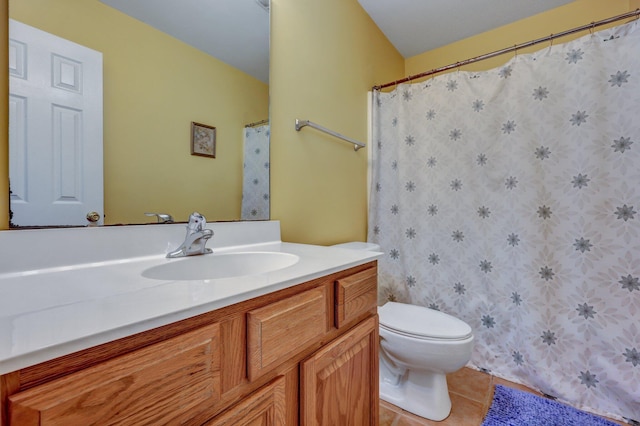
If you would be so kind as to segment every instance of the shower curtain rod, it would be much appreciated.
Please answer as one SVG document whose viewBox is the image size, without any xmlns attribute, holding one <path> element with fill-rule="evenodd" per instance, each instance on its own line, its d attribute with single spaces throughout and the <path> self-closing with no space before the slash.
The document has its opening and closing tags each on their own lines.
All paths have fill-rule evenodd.
<svg viewBox="0 0 640 426">
<path fill-rule="evenodd" d="M 243 127 L 248 128 L 253 127 L 268 123 L 269 121 L 269 119 L 265 119 L 260 121 L 247 124 Z"/>
<path fill-rule="evenodd" d="M 580 31 L 591 30 L 596 27 L 604 25 L 621 20 L 640 16 L 640 9 L 636 9 L 635 11 L 629 12 L 609 18 L 578 27 L 559 33 L 551 35 L 524 43 L 482 55 L 458 62 L 449 65 L 406 77 L 402 79 L 380 85 L 373 86 L 372 90 L 376 91 L 381 89 L 425 77 L 462 66 L 494 57 L 538 44 L 553 40 L 557 38 L 572 34 Z"/>
</svg>

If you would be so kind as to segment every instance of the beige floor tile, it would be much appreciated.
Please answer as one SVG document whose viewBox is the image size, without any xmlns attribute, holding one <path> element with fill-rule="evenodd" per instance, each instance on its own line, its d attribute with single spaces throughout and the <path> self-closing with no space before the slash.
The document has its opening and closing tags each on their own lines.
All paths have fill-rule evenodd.
<svg viewBox="0 0 640 426">
<path fill-rule="evenodd" d="M 397 426 L 467 426 L 480 425 L 484 416 L 485 408 L 483 404 L 479 402 L 471 400 L 456 394 L 451 394 L 452 406 L 451 414 L 445 420 L 438 422 L 428 420 L 404 411 L 398 421 Z"/>
<path fill-rule="evenodd" d="M 392 405 L 382 400 L 381 399 L 379 410 L 379 426 L 395 426 L 396 419 L 400 417 L 400 412 L 399 408 Z"/>
<path fill-rule="evenodd" d="M 473 401 L 479 402 L 484 405 L 488 403 L 492 390 L 491 381 L 492 377 L 488 374 L 466 367 L 454 373 L 447 375 L 447 380 L 450 392 L 460 395 Z"/>
<path fill-rule="evenodd" d="M 427 419 L 417 416 L 407 412 L 406 412 L 400 416 L 396 425 L 394 426 L 434 426 L 443 424 L 443 422 L 439 422 L 431 421 Z"/>
</svg>

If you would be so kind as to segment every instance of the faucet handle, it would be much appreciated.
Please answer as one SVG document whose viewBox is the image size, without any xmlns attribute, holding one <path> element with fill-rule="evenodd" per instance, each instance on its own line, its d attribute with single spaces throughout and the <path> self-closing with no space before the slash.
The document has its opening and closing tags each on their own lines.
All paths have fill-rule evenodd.
<svg viewBox="0 0 640 426">
<path fill-rule="evenodd" d="M 146 216 L 150 216 L 151 217 L 156 216 L 158 221 L 158 223 L 173 223 L 174 221 L 172 216 L 168 214 L 160 213 L 145 213 Z"/>
<path fill-rule="evenodd" d="M 204 216 L 197 212 L 193 212 L 189 217 L 189 221 L 187 227 L 189 231 L 196 232 L 202 231 L 206 226 L 206 220 Z"/>
</svg>

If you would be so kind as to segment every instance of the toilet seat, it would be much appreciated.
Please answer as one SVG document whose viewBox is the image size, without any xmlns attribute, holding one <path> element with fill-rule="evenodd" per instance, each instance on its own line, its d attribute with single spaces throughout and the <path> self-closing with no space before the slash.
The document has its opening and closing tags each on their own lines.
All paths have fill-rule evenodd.
<svg viewBox="0 0 640 426">
<path fill-rule="evenodd" d="M 435 340 L 464 340 L 472 337 L 472 330 L 470 326 L 463 321 L 457 318 L 442 312 L 421 306 L 392 302 L 388 302 L 378 309 L 380 327 L 384 328 L 390 331 L 406 336 L 419 339 Z"/>
</svg>

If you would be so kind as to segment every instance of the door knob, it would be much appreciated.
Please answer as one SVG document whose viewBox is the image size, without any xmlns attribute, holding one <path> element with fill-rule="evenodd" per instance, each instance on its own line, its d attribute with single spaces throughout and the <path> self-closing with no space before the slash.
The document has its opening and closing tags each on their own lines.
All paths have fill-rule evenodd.
<svg viewBox="0 0 640 426">
<path fill-rule="evenodd" d="M 90 222 L 89 226 L 94 225 L 100 220 L 101 216 L 98 212 L 93 211 L 88 213 L 87 212 L 86 219 Z"/>
</svg>

